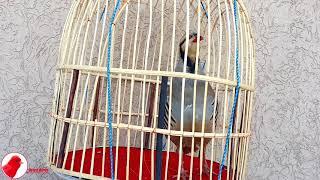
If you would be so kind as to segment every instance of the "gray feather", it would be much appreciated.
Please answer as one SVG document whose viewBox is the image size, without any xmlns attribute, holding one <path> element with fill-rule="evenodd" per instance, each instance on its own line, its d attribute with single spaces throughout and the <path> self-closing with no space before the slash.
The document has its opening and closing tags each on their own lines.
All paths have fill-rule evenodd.
<svg viewBox="0 0 320 180">
<path fill-rule="evenodd" d="M 206 102 L 204 102 L 205 88 L 205 81 L 198 80 L 196 86 L 196 101 L 194 104 L 194 85 L 195 81 L 191 79 L 185 79 L 184 105 L 183 110 L 184 121 L 184 131 L 191 131 L 190 126 L 186 127 L 185 125 L 192 124 L 193 118 L 193 109 L 195 105 L 195 126 L 201 126 L 203 117 L 205 116 L 205 123 L 212 123 L 214 112 L 217 114 L 217 111 L 214 111 L 214 91 L 209 84 L 208 89 Z M 180 130 L 181 122 L 182 124 L 181 114 L 182 82 L 182 78 L 172 77 L 172 94 L 171 117 L 171 128 L 176 130 Z M 166 128 L 168 127 L 169 117 L 168 118 L 169 112 L 169 105 L 167 102 L 166 106 L 166 110 L 165 121 Z M 182 71 L 183 67 L 183 62 L 179 61 L 174 71 Z M 206 115 L 203 114 L 204 103 L 206 103 Z M 203 73 L 203 69 L 199 67 L 199 73 Z"/>
</svg>

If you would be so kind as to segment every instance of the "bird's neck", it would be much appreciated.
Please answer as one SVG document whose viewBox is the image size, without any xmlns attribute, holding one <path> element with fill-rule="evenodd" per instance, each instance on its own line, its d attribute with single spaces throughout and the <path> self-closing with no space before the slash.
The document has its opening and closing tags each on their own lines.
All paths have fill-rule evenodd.
<svg viewBox="0 0 320 180">
<path fill-rule="evenodd" d="M 186 70 L 190 73 L 195 73 L 195 63 L 192 63 L 196 61 L 193 61 L 188 55 L 187 58 L 187 64 L 188 70 Z M 180 46 L 180 58 L 182 61 L 183 64 L 185 53 L 185 52 Z"/>
</svg>

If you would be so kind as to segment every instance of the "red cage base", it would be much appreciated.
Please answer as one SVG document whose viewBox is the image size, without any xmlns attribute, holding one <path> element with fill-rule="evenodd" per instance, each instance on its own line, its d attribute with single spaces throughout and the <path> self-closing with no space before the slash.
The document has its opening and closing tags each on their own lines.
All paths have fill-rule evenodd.
<svg viewBox="0 0 320 180">
<path fill-rule="evenodd" d="M 130 179 L 139 179 L 140 153 L 140 148 L 136 148 L 130 147 L 130 157 L 129 166 L 130 170 L 129 175 Z M 117 179 L 126 179 L 127 152 L 127 147 L 119 147 L 118 156 L 118 166 L 117 168 L 118 172 Z M 151 179 L 151 150 L 143 149 L 142 175 L 142 179 Z M 175 176 L 177 175 L 178 171 L 179 154 L 175 152 L 169 152 L 168 179 L 176 179 Z M 102 170 L 103 148 L 95 148 L 95 155 L 94 160 L 93 175 L 102 176 Z M 91 162 L 92 154 L 93 150 L 92 148 L 86 149 L 84 162 L 83 173 L 90 174 Z M 193 179 L 200 179 L 200 158 L 194 156 L 193 161 Z M 73 171 L 80 172 L 80 168 L 81 164 L 83 150 L 76 150 L 75 153 L 74 166 Z M 106 177 L 110 177 L 109 148 L 106 148 L 105 158 L 104 175 Z M 187 155 L 183 155 L 184 164 L 184 168 L 189 174 L 190 170 L 190 165 L 191 157 Z M 162 179 L 164 179 L 164 175 L 166 171 L 166 160 L 167 152 L 163 152 L 162 159 Z M 213 180 L 218 179 L 219 163 L 213 162 Z M 65 168 L 66 170 L 70 170 L 72 161 L 72 152 L 69 152 L 67 158 Z M 224 168 L 222 174 L 222 180 L 227 179 L 227 170 L 228 169 Z M 206 175 L 202 175 L 202 179 L 210 179 L 210 177 Z M 205 160 L 208 165 L 210 168 L 210 160 Z M 115 159 L 115 148 L 113 148 L 113 154 Z M 156 154 L 154 154 L 154 158 L 156 159 Z"/>
</svg>

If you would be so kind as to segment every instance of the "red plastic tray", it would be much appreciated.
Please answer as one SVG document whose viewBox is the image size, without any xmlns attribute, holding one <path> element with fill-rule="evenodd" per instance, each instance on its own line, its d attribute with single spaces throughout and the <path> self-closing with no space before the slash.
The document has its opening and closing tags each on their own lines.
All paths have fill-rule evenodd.
<svg viewBox="0 0 320 180">
<path fill-rule="evenodd" d="M 130 159 L 129 164 L 130 172 L 129 174 L 130 180 L 134 180 L 139 178 L 140 154 L 140 148 L 130 147 Z M 127 152 L 127 147 L 119 147 L 118 156 L 118 172 L 117 179 L 126 179 Z M 179 154 L 175 152 L 169 152 L 168 179 L 173 179 L 177 175 L 178 171 Z M 143 179 L 151 179 L 151 150 L 144 149 L 143 152 L 142 175 Z M 95 148 L 95 152 L 93 174 L 97 176 L 102 176 L 102 170 L 103 148 Z M 86 149 L 84 162 L 83 173 L 90 174 L 91 161 L 93 149 L 91 147 L 90 149 Z M 193 179 L 200 179 L 200 158 L 194 156 L 193 161 Z M 82 157 L 83 150 L 77 150 L 75 152 L 74 167 L 73 171 L 80 172 L 80 168 Z M 105 167 L 104 177 L 110 177 L 109 148 L 105 148 Z M 191 157 L 187 155 L 183 155 L 184 164 L 184 168 L 189 174 Z M 213 178 L 214 180 L 218 179 L 219 163 L 213 161 Z M 167 152 L 164 150 L 162 157 L 162 179 L 164 179 Z M 67 158 L 65 169 L 70 171 L 72 159 L 72 152 L 69 152 Z M 227 169 L 224 167 L 222 174 L 222 180 L 227 179 Z M 202 178 L 203 180 L 210 179 L 209 176 L 203 175 Z M 116 149 L 113 147 L 113 155 L 115 159 Z M 206 160 L 206 161 L 210 168 L 210 161 Z M 156 159 L 156 154 L 154 154 L 154 158 Z"/>
</svg>

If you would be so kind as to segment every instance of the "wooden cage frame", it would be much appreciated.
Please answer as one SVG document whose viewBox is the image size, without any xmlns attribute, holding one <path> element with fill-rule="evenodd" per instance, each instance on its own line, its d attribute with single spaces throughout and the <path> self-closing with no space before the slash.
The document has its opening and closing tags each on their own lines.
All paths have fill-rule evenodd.
<svg viewBox="0 0 320 180">
<path fill-rule="evenodd" d="M 169 152 L 174 148 L 169 140 L 171 136 L 211 139 L 210 153 L 211 169 L 214 161 L 220 162 L 221 154 L 227 133 L 229 119 L 236 85 L 235 56 L 236 44 L 239 48 L 239 59 L 241 67 L 241 79 L 239 100 L 237 104 L 235 121 L 231 137 L 226 165 L 228 174 L 224 179 L 245 179 L 246 172 L 253 99 L 255 86 L 254 82 L 255 72 L 254 42 L 249 17 L 242 0 L 238 0 L 239 36 L 236 40 L 235 21 L 233 11 L 233 0 L 189 0 L 185 1 L 151 0 L 127 0 L 122 3 L 113 23 L 111 54 L 112 99 L 113 119 L 112 127 L 114 130 L 113 139 L 115 146 L 115 179 L 119 174 L 118 148 L 122 146 L 127 147 L 126 179 L 129 179 L 129 171 L 130 147 L 135 147 L 143 150 L 147 148 L 152 152 L 156 150 L 155 144 L 157 135 L 161 134 L 169 137 L 166 141 L 165 153 L 169 156 Z M 69 13 L 64 27 L 60 46 L 52 110 L 52 118 L 48 152 L 48 160 L 50 167 L 56 172 L 82 178 L 97 179 L 105 177 L 105 157 L 109 155 L 104 151 L 108 148 L 107 121 L 106 67 L 107 59 L 107 33 L 111 14 L 117 1 L 101 0 L 74 0 Z M 215 101 L 220 103 L 218 121 L 220 129 L 213 132 L 188 132 L 180 130 L 164 129 L 158 128 L 157 124 L 161 81 L 162 77 L 168 77 L 168 101 L 170 101 L 172 77 L 176 77 L 198 81 L 204 81 L 215 90 Z M 197 60 L 206 59 L 204 67 L 206 74 L 179 72 L 174 71 L 175 62 L 178 57 L 177 45 L 181 38 L 188 36 L 193 30 L 206 37 L 206 48 L 197 46 Z M 103 148 L 102 173 L 98 175 L 94 173 L 94 159 L 98 148 Z M 90 147 L 92 152 L 89 172 L 84 172 L 86 151 Z M 74 170 L 76 151 L 82 150 L 81 164 L 78 171 Z M 146 179 L 155 179 L 155 162 L 151 161 L 151 175 Z M 143 179 L 142 161 L 140 161 L 137 179 Z M 169 157 L 163 165 L 168 172 Z M 179 150 L 179 166 L 181 166 L 182 150 Z M 72 160 L 70 167 L 66 168 L 69 156 Z M 207 151 L 201 143 L 200 152 Z M 199 151 L 200 162 L 207 158 L 202 156 Z M 155 160 L 155 155 L 151 152 L 151 159 Z M 167 172 L 162 177 L 168 179 Z M 192 148 L 191 157 L 195 154 Z M 199 171 L 202 173 L 202 165 Z M 202 7 L 203 3 L 207 6 Z"/>
</svg>

